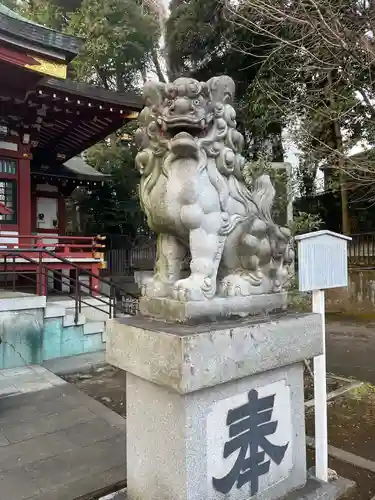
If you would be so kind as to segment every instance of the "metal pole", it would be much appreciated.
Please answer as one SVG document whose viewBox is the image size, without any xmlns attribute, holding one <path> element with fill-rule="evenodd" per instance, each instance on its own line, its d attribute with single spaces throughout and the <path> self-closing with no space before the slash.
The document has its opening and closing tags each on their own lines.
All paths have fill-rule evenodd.
<svg viewBox="0 0 375 500">
<path fill-rule="evenodd" d="M 78 323 L 79 313 L 79 289 L 78 285 L 79 281 L 79 277 L 78 270 L 76 271 L 75 288 L 75 318 L 74 320 L 76 325 Z"/>
<path fill-rule="evenodd" d="M 41 296 L 42 295 L 43 283 L 42 269 L 41 252 L 39 252 L 39 256 L 37 274 L 38 272 L 37 291 L 37 295 Z"/>
<path fill-rule="evenodd" d="M 15 256 L 13 256 L 13 260 L 12 279 L 12 291 L 15 292 L 16 284 L 15 266 Z"/>
<path fill-rule="evenodd" d="M 315 410 L 315 431 L 316 453 L 315 463 L 316 465 L 316 477 L 321 480 L 327 482 L 328 480 L 328 448 L 327 415 L 327 400 L 326 377 L 326 346 L 325 317 L 325 295 L 323 290 L 315 290 L 313 293 L 313 312 L 321 315 L 322 319 L 323 354 L 314 358 L 314 388 Z"/>
<path fill-rule="evenodd" d="M 111 318 L 115 318 L 116 316 L 116 309 L 115 304 L 116 296 L 115 289 L 112 283 L 111 282 L 110 289 L 110 306 L 109 317 Z"/>
<path fill-rule="evenodd" d="M 79 270 L 77 270 L 78 277 L 77 282 L 78 291 L 79 303 L 79 313 L 83 312 L 82 311 L 82 301 L 81 284 L 79 278 Z"/>
<path fill-rule="evenodd" d="M 8 255 L 4 254 L 4 273 L 5 271 L 4 278 L 4 288 L 7 289 L 8 279 L 7 271 L 8 269 L 7 260 L 7 256 Z"/>
</svg>

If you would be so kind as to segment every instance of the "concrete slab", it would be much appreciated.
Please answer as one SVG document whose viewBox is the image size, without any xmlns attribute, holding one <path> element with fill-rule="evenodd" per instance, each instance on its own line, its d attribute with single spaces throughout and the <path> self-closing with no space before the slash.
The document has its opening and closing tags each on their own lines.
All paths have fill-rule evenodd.
<svg viewBox="0 0 375 500">
<path fill-rule="evenodd" d="M 43 380 L 37 380 L 35 381 L 22 382 L 20 381 L 19 383 L 15 384 L 15 386 L 19 391 L 23 393 L 30 392 L 34 392 L 46 389 L 53 388 L 54 386 L 50 382 Z"/>
<path fill-rule="evenodd" d="M 28 366 L 24 366 L 26 367 L 20 367 L 1 370 L 1 375 L 7 378 L 7 379 L 16 377 L 18 376 L 31 375 L 35 374 L 32 368 Z"/>
<path fill-rule="evenodd" d="M 73 314 L 66 314 L 63 319 L 63 327 L 75 326 L 84 325 L 86 322 L 86 318 L 84 314 L 80 313 L 77 319 L 77 323 L 75 320 L 75 315 Z"/>
<path fill-rule="evenodd" d="M 48 305 L 48 300 L 47 302 L 47 306 L 46 306 L 44 315 L 45 319 L 50 318 L 54 318 L 61 317 L 65 316 L 66 310 L 64 307 L 60 307 L 55 305 Z"/>
<path fill-rule="evenodd" d="M 31 294 L 19 292 L 0 291 L 0 312 L 17 311 L 31 309 L 41 309 L 45 308 L 46 304 L 46 297 L 42 296 L 38 296 Z"/>
<path fill-rule="evenodd" d="M 43 362 L 43 366 L 50 371 L 56 374 L 66 374 L 78 372 L 82 372 L 89 371 L 98 366 L 106 365 L 105 356 L 105 351 L 96 352 L 62 358 L 54 359 Z"/>
<path fill-rule="evenodd" d="M 24 468 L 26 475 L 32 479 L 35 489 L 42 491 L 46 491 L 60 487 L 79 480 L 90 474 L 93 475 L 112 468 L 121 466 L 124 462 L 125 451 L 123 445 L 122 436 L 118 435 L 108 440 L 98 442 L 75 450 L 69 451 L 29 464 Z M 116 452 L 116 447 L 121 447 L 121 453 Z"/>
<path fill-rule="evenodd" d="M 124 471 L 123 467 L 116 467 L 92 476 L 86 476 L 83 478 L 68 484 L 28 498 L 27 500 L 63 500 L 73 498 L 76 500 L 93 500 L 93 498 L 97 499 L 101 495 L 106 495 L 109 491 L 113 491 L 114 489 L 123 488 L 125 483 L 124 476 Z M 89 483 L 93 488 L 95 485 L 96 491 L 94 498 L 91 494 L 84 493 L 88 491 L 87 485 Z M 115 499 L 119 500 L 123 499 Z"/>
<path fill-rule="evenodd" d="M 0 381 L 9 387 L 15 388 L 12 396 L 0 398 L 0 475 L 1 497 L 17 500 L 71 500 L 79 498 L 92 498 L 93 494 L 99 494 L 124 487 L 126 470 L 124 420 L 107 408 L 90 398 L 43 367 L 33 366 L 23 370 L 0 372 Z"/>
<path fill-rule="evenodd" d="M 7 384 L 1 384 L 0 389 L 0 398 L 12 395 L 18 393 L 18 389 L 13 385 Z"/>
<path fill-rule="evenodd" d="M 76 408 L 67 410 L 67 411 L 49 415 L 42 419 L 38 418 L 38 420 L 25 423 L 18 424 L 18 422 L 3 424 L 2 430 L 7 438 L 11 443 L 16 443 L 65 429 L 82 422 L 88 422 L 94 419 L 95 415 L 89 410 L 81 406 Z M 19 397 L 13 396 L 16 400 Z"/>
</svg>

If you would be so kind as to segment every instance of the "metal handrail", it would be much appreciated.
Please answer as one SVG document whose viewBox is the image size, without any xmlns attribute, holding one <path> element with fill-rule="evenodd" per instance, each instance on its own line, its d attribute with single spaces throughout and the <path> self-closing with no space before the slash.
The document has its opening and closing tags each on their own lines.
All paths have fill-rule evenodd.
<svg viewBox="0 0 375 500">
<path fill-rule="evenodd" d="M 82 271 L 81 267 L 67 259 L 49 250 L 45 249 L 37 249 L 33 248 L 31 249 L 0 249 L 0 254 L 9 252 L 9 254 L 16 253 L 22 253 L 26 252 L 35 253 L 44 253 L 64 263 L 69 265 L 73 268 Z M 112 282 L 112 280 L 108 280 L 88 270 L 82 270 L 85 274 L 96 279 L 101 282 L 109 285 L 114 287 L 118 290 L 123 291 L 125 294 L 136 298 L 136 296 L 120 287 Z M 23 255 L 21 258 L 25 258 L 27 260 Z M 32 259 L 29 261 L 34 262 Z"/>
<path fill-rule="evenodd" d="M 87 302 L 79 291 L 84 288 L 92 292 L 93 288 L 79 280 L 80 274 L 83 274 L 95 279 L 100 282 L 109 285 L 110 291 L 109 296 L 101 291 L 101 295 L 108 299 L 108 302 L 101 297 L 95 297 L 95 299 L 104 304 L 109 306 L 109 316 L 111 319 L 113 311 L 113 318 L 116 314 L 116 290 L 124 295 L 136 300 L 138 298 L 134 295 L 115 284 L 110 280 L 103 278 L 96 274 L 88 270 L 83 269 L 78 265 L 65 258 L 60 256 L 49 250 L 38 248 L 31 249 L 0 249 L 0 255 L 5 255 L 5 268 L 7 268 L 7 257 L 13 257 L 13 266 L 15 265 L 14 258 L 18 257 L 38 266 L 37 272 L 41 275 L 47 276 L 49 271 L 54 271 L 47 264 L 42 262 L 42 255 L 45 254 L 69 266 L 77 271 L 74 281 L 75 285 L 75 292 L 74 296 L 75 304 L 75 322 L 78 322 L 78 315 L 81 311 L 82 303 L 103 312 L 103 310 L 96 306 Z M 39 259 L 34 259 L 24 254 L 27 253 L 35 253 L 39 255 Z M 11 274 L 6 270 L 0 274 Z M 62 283 L 65 281 L 57 279 L 58 282 Z M 44 267 L 48 272 L 43 272 Z M 38 280 L 35 281 L 38 285 Z"/>
</svg>

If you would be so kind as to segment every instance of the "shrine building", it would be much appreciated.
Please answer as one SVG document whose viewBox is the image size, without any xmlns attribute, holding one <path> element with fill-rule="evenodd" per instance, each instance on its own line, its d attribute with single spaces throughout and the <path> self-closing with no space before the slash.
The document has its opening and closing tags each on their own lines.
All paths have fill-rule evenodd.
<svg viewBox="0 0 375 500">
<path fill-rule="evenodd" d="M 77 186 L 95 187 L 108 181 L 108 176 L 97 171 L 86 163 L 82 154 L 86 149 L 114 133 L 129 121 L 135 119 L 142 108 L 142 99 L 134 93 L 114 92 L 70 80 L 68 66 L 80 52 L 84 42 L 78 38 L 49 29 L 28 20 L 0 4 L 0 303 L 0 369 L 39 363 L 51 359 L 105 350 L 105 321 L 120 312 L 135 313 L 133 297 L 121 295 L 113 283 L 100 277 L 99 271 L 103 264 L 103 238 L 93 235 L 70 236 L 66 234 L 66 200 Z"/>
<path fill-rule="evenodd" d="M 65 236 L 66 218 L 65 200 L 78 185 L 93 186 L 106 181 L 108 177 L 87 165 L 80 155 L 83 151 L 117 130 L 128 121 L 136 118 L 142 106 L 142 101 L 136 94 L 114 92 L 70 80 L 67 75 L 69 65 L 83 47 L 83 41 L 75 37 L 57 32 L 29 21 L 0 4 L 0 69 L 2 77 L 0 84 L 0 247 L 15 247 L 19 248 L 43 247 L 62 255 L 95 273 L 99 271 L 101 260 L 92 247 L 93 241 L 90 237 L 70 237 Z M 31 270 L 33 263 L 17 260 L 21 270 Z M 50 262 L 52 268 L 61 269 L 61 262 Z M 46 285 L 42 282 L 43 294 Z M 50 260 L 51 256 L 43 255 Z"/>
</svg>

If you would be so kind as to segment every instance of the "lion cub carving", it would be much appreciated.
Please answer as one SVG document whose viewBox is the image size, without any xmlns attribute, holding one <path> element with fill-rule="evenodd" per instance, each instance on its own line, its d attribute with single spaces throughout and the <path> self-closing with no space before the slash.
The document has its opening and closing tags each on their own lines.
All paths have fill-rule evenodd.
<svg viewBox="0 0 375 500">
<path fill-rule="evenodd" d="M 250 190 L 244 183 L 242 173 L 245 161 L 241 153 L 244 141 L 240 132 L 236 130 L 236 114 L 232 105 L 235 88 L 233 80 L 227 76 L 220 76 L 203 83 L 189 78 L 180 78 L 169 84 L 147 83 L 144 88 L 146 106 L 140 114 L 141 127 L 135 135 L 140 150 L 136 158 L 136 164 L 141 173 L 140 193 L 141 203 L 150 227 L 157 235 L 157 259 L 153 277 L 142 286 L 142 294 L 149 297 L 169 297 L 181 301 L 199 301 L 211 299 L 215 296 L 243 296 L 280 291 L 288 275 L 288 267 L 293 259 L 289 230 L 276 226 L 271 217 L 271 208 L 275 192 L 268 175 L 260 176 Z M 190 275 L 181 280 L 181 265 L 187 253 L 191 256 Z"/>
</svg>

